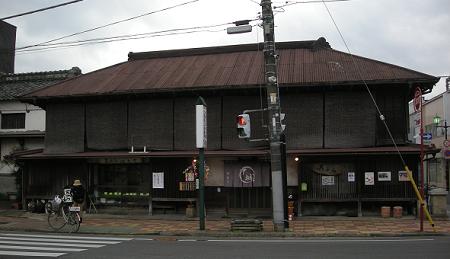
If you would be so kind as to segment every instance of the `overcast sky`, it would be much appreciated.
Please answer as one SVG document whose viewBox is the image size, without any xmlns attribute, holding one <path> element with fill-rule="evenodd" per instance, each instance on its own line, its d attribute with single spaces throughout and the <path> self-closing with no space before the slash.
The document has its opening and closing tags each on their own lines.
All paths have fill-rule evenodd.
<svg viewBox="0 0 450 259">
<path fill-rule="evenodd" d="M 327 4 L 353 54 L 394 64 L 435 76 L 450 75 L 450 0 L 352 0 L 344 2 L 336 2 Z M 209 31 L 114 42 L 46 51 L 16 54 L 15 73 L 68 69 L 75 66 L 80 67 L 84 73 L 103 68 L 127 60 L 128 51 L 134 52 L 251 43 L 262 41 L 261 29 L 255 26 L 253 32 L 245 34 L 227 35 L 224 30 L 227 26 L 213 28 Z M 84 1 L 46 11 L 11 19 L 5 21 L 17 27 L 17 48 L 43 42 L 71 34 L 190 1 L 190 0 L 84 0 Z M 239 20 L 256 18 L 262 8 L 252 0 L 201 0 L 186 5 L 62 40 L 67 41 L 143 33 L 183 28 L 221 24 Z M 292 5 L 280 8 L 275 17 L 276 41 L 288 41 L 309 40 L 325 37 L 334 49 L 347 52 L 345 46 L 342 42 L 323 4 L 318 3 Z M 0 18 L 66 2 L 70 0 L 0 0 Z M 441 79 L 429 98 L 445 91 L 445 79 Z M 274 1 L 274 6 L 282 6 L 287 1 Z"/>
</svg>

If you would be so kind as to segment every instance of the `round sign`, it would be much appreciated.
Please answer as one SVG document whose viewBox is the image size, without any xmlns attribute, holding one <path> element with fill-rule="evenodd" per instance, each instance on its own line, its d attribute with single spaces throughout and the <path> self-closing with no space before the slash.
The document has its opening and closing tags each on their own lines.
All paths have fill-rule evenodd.
<svg viewBox="0 0 450 259">
<path fill-rule="evenodd" d="M 255 173 L 252 167 L 248 166 L 245 166 L 240 169 L 239 175 L 241 182 L 245 184 L 249 184 L 253 182 L 255 182 Z"/>
<path fill-rule="evenodd" d="M 450 141 L 448 140 L 444 140 L 443 145 L 443 146 L 448 148 L 450 145 Z"/>
<path fill-rule="evenodd" d="M 414 110 L 417 111 L 421 110 L 422 100 L 422 92 L 420 88 L 421 87 L 417 87 L 415 91 L 414 98 L 413 102 Z"/>
</svg>

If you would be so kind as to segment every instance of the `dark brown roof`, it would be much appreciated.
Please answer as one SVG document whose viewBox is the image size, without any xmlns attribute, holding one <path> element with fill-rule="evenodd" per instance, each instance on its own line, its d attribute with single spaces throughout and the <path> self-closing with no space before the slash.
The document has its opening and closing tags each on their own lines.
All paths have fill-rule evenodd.
<svg viewBox="0 0 450 259">
<path fill-rule="evenodd" d="M 149 52 L 145 53 L 129 53 L 129 61 L 86 74 L 71 80 L 66 81 L 29 94 L 24 98 L 43 98 L 77 96 L 108 95 L 118 94 L 205 89 L 253 87 L 264 83 L 263 73 L 264 63 L 262 48 L 262 44 L 248 44 L 243 45 Z M 279 82 L 282 87 L 297 86 L 305 86 L 329 84 L 361 84 L 361 78 L 349 54 L 332 49 L 324 38 L 314 41 L 286 42 L 276 43 L 279 56 Z M 361 69 L 361 77 L 369 83 L 392 83 L 423 82 L 430 87 L 437 82 L 438 78 L 401 67 L 362 57 L 354 56 L 356 61 Z"/>
<path fill-rule="evenodd" d="M 68 70 L 48 71 L 27 73 L 5 74 L 0 74 L 0 100 L 13 100 L 18 97 L 37 90 L 73 77 L 77 76 L 81 74 L 81 70 L 77 67 L 74 67 Z"/>
</svg>

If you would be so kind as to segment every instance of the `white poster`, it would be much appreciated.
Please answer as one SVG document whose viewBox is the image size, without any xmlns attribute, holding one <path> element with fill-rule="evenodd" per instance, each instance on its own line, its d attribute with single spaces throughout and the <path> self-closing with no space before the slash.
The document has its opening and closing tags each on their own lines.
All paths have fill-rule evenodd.
<svg viewBox="0 0 450 259">
<path fill-rule="evenodd" d="M 335 176 L 322 176 L 322 185 L 329 186 L 329 185 L 333 185 L 335 184 L 334 177 Z"/>
<path fill-rule="evenodd" d="M 374 177 L 374 172 L 365 172 L 365 185 L 373 185 L 375 184 Z"/>
<path fill-rule="evenodd" d="M 398 178 L 399 182 L 409 181 L 409 179 L 408 175 L 406 171 L 398 171 Z"/>
<path fill-rule="evenodd" d="M 387 172 L 378 172 L 378 181 L 391 181 L 391 172 L 385 171 Z"/>
<path fill-rule="evenodd" d="M 355 172 L 348 172 L 348 182 L 355 182 Z"/>
<path fill-rule="evenodd" d="M 153 172 L 153 188 L 158 189 L 164 189 L 164 172 Z"/>
</svg>

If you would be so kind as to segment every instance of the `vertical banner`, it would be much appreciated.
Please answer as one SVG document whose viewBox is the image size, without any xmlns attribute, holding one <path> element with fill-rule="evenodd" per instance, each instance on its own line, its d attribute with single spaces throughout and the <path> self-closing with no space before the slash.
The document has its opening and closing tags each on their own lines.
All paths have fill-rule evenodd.
<svg viewBox="0 0 450 259">
<path fill-rule="evenodd" d="M 205 104 L 203 99 L 201 99 L 200 104 L 196 104 L 196 147 L 199 148 L 206 148 L 207 144 L 207 108 Z"/>
</svg>

